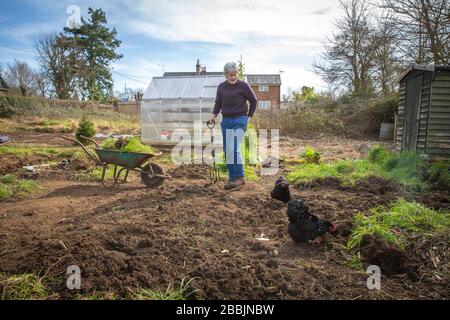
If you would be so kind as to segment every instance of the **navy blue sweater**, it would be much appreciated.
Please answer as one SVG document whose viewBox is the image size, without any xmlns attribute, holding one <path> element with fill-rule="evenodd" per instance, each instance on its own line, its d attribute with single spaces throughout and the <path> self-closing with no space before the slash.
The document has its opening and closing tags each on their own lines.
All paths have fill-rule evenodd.
<svg viewBox="0 0 450 320">
<path fill-rule="evenodd" d="M 221 110 L 224 117 L 233 117 L 241 115 L 248 115 L 249 117 L 253 116 L 256 109 L 257 101 L 256 95 L 251 88 L 246 82 L 239 80 L 234 84 L 231 84 L 226 81 L 218 85 L 213 114 L 218 115 Z M 250 108 L 246 105 L 248 100 L 250 103 Z"/>
</svg>

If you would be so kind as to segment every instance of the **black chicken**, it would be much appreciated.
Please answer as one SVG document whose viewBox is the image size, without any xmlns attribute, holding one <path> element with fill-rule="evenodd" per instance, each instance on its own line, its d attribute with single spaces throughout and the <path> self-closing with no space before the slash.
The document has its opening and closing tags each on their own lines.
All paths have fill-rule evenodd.
<svg viewBox="0 0 450 320">
<path fill-rule="evenodd" d="M 287 203 L 291 200 L 291 198 L 288 181 L 286 180 L 284 176 L 280 176 L 277 180 L 274 188 L 271 192 L 271 197 L 280 201 L 281 201 L 286 204 Z"/>
<path fill-rule="evenodd" d="M 308 242 L 324 235 L 329 232 L 333 232 L 336 228 L 336 225 L 330 222 L 321 219 L 309 213 L 309 208 L 305 201 L 298 199 L 289 202 L 287 212 L 290 222 L 288 227 L 288 231 L 293 240 L 297 242 Z"/>
</svg>

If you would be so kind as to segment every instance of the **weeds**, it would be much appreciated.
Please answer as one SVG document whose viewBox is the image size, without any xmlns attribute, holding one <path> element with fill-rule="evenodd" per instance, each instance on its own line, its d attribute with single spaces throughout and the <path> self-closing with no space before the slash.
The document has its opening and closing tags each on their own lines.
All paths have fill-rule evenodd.
<svg viewBox="0 0 450 320">
<path fill-rule="evenodd" d="M 130 289 L 131 294 L 129 298 L 133 300 L 186 300 L 189 296 L 195 292 L 190 290 L 190 284 L 195 278 L 190 279 L 187 282 L 185 277 L 181 282 L 179 287 L 175 288 L 171 283 L 164 291 L 159 289 L 154 291 L 145 289 L 132 290 Z"/>
<path fill-rule="evenodd" d="M 36 181 L 30 180 L 20 179 L 16 179 L 16 177 L 12 175 L 6 175 L 4 176 L 0 176 L 0 201 L 8 199 L 14 197 L 23 197 L 34 192 L 38 189 L 38 185 Z"/>
<path fill-rule="evenodd" d="M 22 275 L 17 275 L 11 276 L 1 281 L 3 292 L 1 292 L 1 300 L 40 300 L 47 299 L 49 294 L 45 287 L 43 283 L 43 279 L 36 276 L 32 274 L 24 274 Z"/>
<path fill-rule="evenodd" d="M 430 209 L 416 202 L 410 202 L 400 198 L 393 203 L 389 209 L 378 207 L 372 209 L 369 216 L 366 216 L 361 213 L 357 214 L 354 219 L 354 229 L 346 245 L 350 248 L 358 247 L 361 243 L 362 239 L 365 235 L 377 235 L 400 248 L 404 248 L 406 242 L 405 233 L 419 233 L 423 234 L 438 233 L 448 233 L 450 230 L 450 212 L 446 210 L 436 210 Z"/>
<path fill-rule="evenodd" d="M 379 168 L 365 160 L 340 160 L 333 163 L 305 164 L 296 166 L 287 176 L 288 181 L 299 184 L 307 184 L 312 182 L 315 180 L 319 180 L 331 177 L 341 180 L 344 185 L 353 185 L 357 181 L 372 176 L 380 176 L 381 174 Z"/>
<path fill-rule="evenodd" d="M 369 151 L 366 159 L 352 160 L 341 160 L 331 163 L 308 163 L 294 167 L 292 171 L 287 175 L 287 179 L 292 183 L 305 184 L 310 183 L 315 180 L 331 177 L 339 179 L 345 185 L 353 185 L 356 181 L 373 176 L 381 177 L 385 179 L 392 180 L 414 191 L 424 191 L 428 185 L 421 174 L 425 169 L 425 164 L 419 156 L 409 153 L 394 154 L 375 144 Z M 309 154 L 313 155 L 311 149 Z"/>
<path fill-rule="evenodd" d="M 305 151 L 300 154 L 300 158 L 304 159 L 306 163 L 318 163 L 320 162 L 322 153 L 315 150 L 314 149 L 314 148 L 306 146 Z"/>
<path fill-rule="evenodd" d="M 347 266 L 358 271 L 362 271 L 364 270 L 363 265 L 361 261 L 361 258 L 359 253 L 354 253 L 350 255 L 349 256 L 347 260 Z"/>
<path fill-rule="evenodd" d="M 67 158 L 73 155 L 74 151 L 79 148 L 67 148 L 53 147 L 49 147 L 45 145 L 33 144 L 11 144 L 9 145 L 0 147 L 0 154 L 9 154 L 17 156 L 19 158 L 26 158 L 35 155 L 52 158 L 58 157 L 59 158 Z"/>
</svg>

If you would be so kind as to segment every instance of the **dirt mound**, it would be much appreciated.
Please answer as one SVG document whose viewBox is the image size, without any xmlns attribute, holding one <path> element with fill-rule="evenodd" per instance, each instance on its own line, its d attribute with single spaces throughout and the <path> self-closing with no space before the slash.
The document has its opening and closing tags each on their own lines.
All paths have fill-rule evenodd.
<svg viewBox="0 0 450 320">
<path fill-rule="evenodd" d="M 205 164 L 193 164 L 191 165 L 182 165 L 174 168 L 168 171 L 169 174 L 174 178 L 179 178 L 200 179 L 208 179 L 209 175 L 209 171 L 211 167 Z"/>
<path fill-rule="evenodd" d="M 7 154 L 0 154 L 0 175 L 3 175 L 13 173 L 21 169 L 25 166 L 36 165 L 47 162 L 53 158 L 52 156 L 48 155 L 36 155 L 34 154 L 29 156 L 23 157 L 19 157 L 15 155 Z"/>
<path fill-rule="evenodd" d="M 412 263 L 405 252 L 401 251 L 381 238 L 373 235 L 365 235 L 362 240 L 361 247 L 361 254 L 368 263 L 379 266 L 383 275 L 392 275 L 406 273 L 410 274 L 413 270 Z"/>
<path fill-rule="evenodd" d="M 394 192 L 399 190 L 402 188 L 396 183 L 376 176 L 372 176 L 358 181 L 355 184 L 354 189 L 357 191 L 362 191 L 369 192 L 375 194 L 383 195 L 387 193 Z"/>
<path fill-rule="evenodd" d="M 301 189 L 307 189 L 312 188 L 310 189 L 323 188 L 330 188 L 341 189 L 342 187 L 341 182 L 338 178 L 332 177 L 328 177 L 320 179 L 316 179 L 308 183 L 301 183 L 296 185 Z"/>
</svg>

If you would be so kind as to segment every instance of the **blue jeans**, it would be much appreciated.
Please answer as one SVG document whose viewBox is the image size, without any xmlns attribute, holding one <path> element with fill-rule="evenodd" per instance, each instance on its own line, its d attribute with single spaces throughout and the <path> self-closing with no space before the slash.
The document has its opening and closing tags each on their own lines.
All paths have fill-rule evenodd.
<svg viewBox="0 0 450 320">
<path fill-rule="evenodd" d="M 230 180 L 245 176 L 244 167 L 239 147 L 244 139 L 244 135 L 247 128 L 248 120 L 248 116 L 238 116 L 240 117 L 230 118 L 223 117 L 222 120 L 221 125 L 223 141 L 223 149 L 225 154 L 226 162 Z"/>
</svg>

